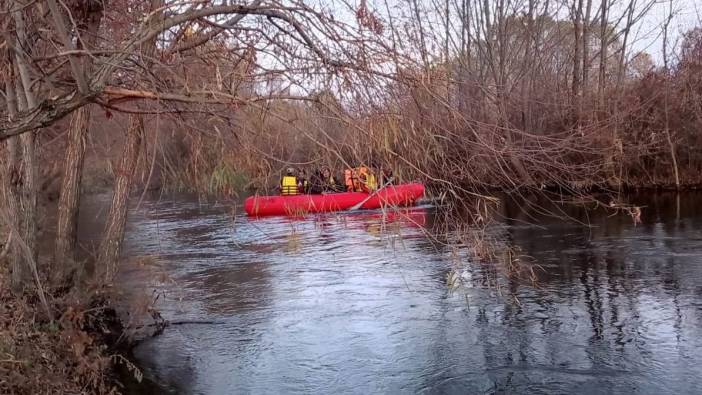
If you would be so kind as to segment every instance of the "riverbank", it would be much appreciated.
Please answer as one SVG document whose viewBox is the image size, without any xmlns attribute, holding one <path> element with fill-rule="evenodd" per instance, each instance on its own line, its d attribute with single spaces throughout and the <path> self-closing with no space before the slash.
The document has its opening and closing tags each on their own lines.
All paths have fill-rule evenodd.
<svg viewBox="0 0 702 395">
<path fill-rule="evenodd" d="M 123 354 L 128 350 L 125 343 L 120 341 L 123 333 L 123 326 L 109 302 L 99 297 L 86 297 L 80 298 L 70 295 L 46 295 L 53 320 L 48 317 L 46 310 L 34 295 L 19 297 L 10 292 L 8 273 L 4 265 L 0 265 L 0 393 L 17 393 L 36 394 L 43 393 L 104 394 L 120 392 L 121 385 L 118 379 L 116 367 L 121 364 L 139 380 L 141 373 Z"/>
</svg>

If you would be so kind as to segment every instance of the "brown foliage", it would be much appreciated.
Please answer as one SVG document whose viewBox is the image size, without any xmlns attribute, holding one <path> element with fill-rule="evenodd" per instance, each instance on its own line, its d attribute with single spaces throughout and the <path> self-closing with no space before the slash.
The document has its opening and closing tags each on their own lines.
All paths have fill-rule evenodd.
<svg viewBox="0 0 702 395">
<path fill-rule="evenodd" d="M 113 378 L 110 374 L 111 361 L 105 343 L 105 337 L 116 330 L 115 323 L 110 317 L 110 310 L 99 304 L 89 306 L 61 299 L 55 300 L 51 307 L 62 312 L 59 319 L 50 323 L 43 315 L 36 298 L 28 297 L 19 298 L 10 293 L 7 272 L 4 268 L 0 268 L 0 393 L 52 394 L 57 393 L 114 393 Z"/>
</svg>

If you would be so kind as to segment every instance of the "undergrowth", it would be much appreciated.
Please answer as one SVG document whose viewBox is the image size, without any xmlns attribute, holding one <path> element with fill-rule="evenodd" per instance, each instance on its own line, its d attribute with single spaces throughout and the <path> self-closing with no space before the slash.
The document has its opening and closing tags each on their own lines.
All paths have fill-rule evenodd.
<svg viewBox="0 0 702 395">
<path fill-rule="evenodd" d="M 67 295 L 51 298 L 51 307 L 57 318 L 53 321 L 49 321 L 36 298 L 29 296 L 18 297 L 10 292 L 9 275 L 4 265 L 0 265 L 0 393 L 39 394 L 106 394 L 119 393 L 119 386 L 112 369 L 115 363 L 125 364 L 136 378 L 140 378 L 140 372 L 120 354 L 115 346 L 122 333 L 122 327 L 116 313 L 104 299 L 93 298 L 88 302 L 81 302 Z"/>
</svg>

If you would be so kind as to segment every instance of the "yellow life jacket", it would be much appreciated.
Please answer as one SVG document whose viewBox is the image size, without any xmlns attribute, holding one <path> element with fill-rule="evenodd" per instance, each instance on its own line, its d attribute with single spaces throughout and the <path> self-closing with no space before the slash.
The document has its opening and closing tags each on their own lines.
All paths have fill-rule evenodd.
<svg viewBox="0 0 702 395">
<path fill-rule="evenodd" d="M 287 175 L 282 178 L 281 185 L 281 195 L 298 195 L 299 193 L 297 182 L 297 177 L 293 176 L 287 176 Z"/>
<path fill-rule="evenodd" d="M 367 176 L 366 177 L 366 186 L 369 191 L 373 191 L 377 190 L 378 186 L 377 180 L 375 176 L 372 172 L 368 172 Z"/>
<path fill-rule="evenodd" d="M 355 189 L 358 192 L 367 192 L 367 187 L 366 183 L 369 172 L 368 168 L 364 166 L 362 166 L 358 168 L 357 167 L 356 172 L 358 176 L 358 180 Z"/>
<path fill-rule="evenodd" d="M 376 177 L 370 170 L 368 167 L 363 166 L 358 169 L 359 179 L 360 177 L 361 181 L 360 189 L 365 192 L 372 192 L 376 190 L 378 186 Z"/>
</svg>

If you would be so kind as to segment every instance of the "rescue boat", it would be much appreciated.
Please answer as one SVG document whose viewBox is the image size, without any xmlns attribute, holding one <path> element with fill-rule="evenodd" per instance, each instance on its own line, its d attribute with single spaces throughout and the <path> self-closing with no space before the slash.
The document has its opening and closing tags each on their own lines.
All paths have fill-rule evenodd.
<svg viewBox="0 0 702 395">
<path fill-rule="evenodd" d="M 424 185 L 420 183 L 409 183 L 411 184 L 390 185 L 373 193 L 357 192 L 349 192 L 322 194 L 305 194 L 289 196 L 252 196 L 245 199 L 244 207 L 247 214 L 254 217 L 281 215 L 303 215 L 309 213 L 316 213 L 348 210 L 362 202 L 361 209 L 376 209 L 388 206 L 411 206 L 424 195 Z"/>
</svg>

